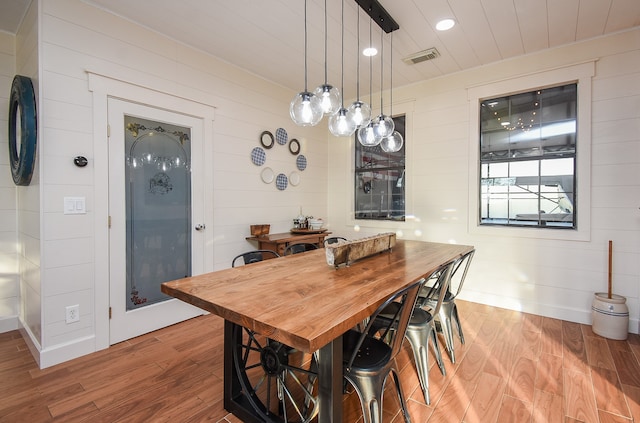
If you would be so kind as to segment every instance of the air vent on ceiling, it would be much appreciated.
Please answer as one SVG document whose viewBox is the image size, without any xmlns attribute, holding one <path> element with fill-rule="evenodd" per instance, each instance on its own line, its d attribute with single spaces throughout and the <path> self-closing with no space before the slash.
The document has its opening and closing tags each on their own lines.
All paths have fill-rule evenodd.
<svg viewBox="0 0 640 423">
<path fill-rule="evenodd" d="M 403 61 L 408 64 L 415 64 L 429 60 L 435 59 L 440 55 L 436 48 L 429 48 L 429 49 L 418 52 L 410 56 L 403 58 Z"/>
</svg>

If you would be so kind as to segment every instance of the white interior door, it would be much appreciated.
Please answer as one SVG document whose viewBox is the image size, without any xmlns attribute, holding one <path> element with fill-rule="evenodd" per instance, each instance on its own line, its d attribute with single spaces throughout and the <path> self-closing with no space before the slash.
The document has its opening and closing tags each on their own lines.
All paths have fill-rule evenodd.
<svg viewBox="0 0 640 423">
<path fill-rule="evenodd" d="M 204 245 L 203 203 L 201 181 L 203 150 L 203 120 L 194 117 L 125 101 L 108 98 L 109 140 L 109 207 L 110 223 L 109 242 L 110 264 L 110 344 L 116 343 L 202 314 L 202 310 L 167 296 L 160 291 L 160 283 L 202 273 L 204 265 L 201 258 Z"/>
</svg>

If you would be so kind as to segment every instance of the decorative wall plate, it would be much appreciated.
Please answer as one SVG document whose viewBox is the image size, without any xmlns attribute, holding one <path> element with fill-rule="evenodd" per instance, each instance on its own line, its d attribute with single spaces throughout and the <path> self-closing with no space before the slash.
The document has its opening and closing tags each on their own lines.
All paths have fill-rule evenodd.
<svg viewBox="0 0 640 423">
<path fill-rule="evenodd" d="M 289 177 L 289 181 L 292 186 L 297 186 L 300 182 L 300 175 L 298 172 L 294 171 L 290 173 Z"/>
<path fill-rule="evenodd" d="M 263 182 L 268 184 L 272 182 L 273 182 L 275 175 L 273 171 L 270 167 L 266 167 L 262 170 L 261 174 L 261 178 Z"/>
<path fill-rule="evenodd" d="M 307 160 L 305 156 L 303 155 L 299 155 L 296 160 L 296 165 L 298 169 L 298 170 L 303 171 L 306 169 L 307 165 Z"/>
<path fill-rule="evenodd" d="M 297 155 L 300 151 L 300 145 L 297 139 L 291 139 L 289 142 L 289 149 L 292 154 Z"/>
<path fill-rule="evenodd" d="M 287 144 L 288 140 L 288 136 L 287 131 L 283 128 L 278 128 L 275 134 L 276 140 L 278 144 L 283 145 Z"/>
<path fill-rule="evenodd" d="M 273 147 L 274 143 L 274 139 L 273 134 L 269 131 L 263 131 L 261 135 L 260 136 L 260 140 L 261 144 L 264 148 L 269 149 Z"/>
<path fill-rule="evenodd" d="M 287 175 L 281 173 L 277 175 L 276 180 L 276 187 L 280 190 L 284 190 L 287 188 L 288 182 Z"/>
<path fill-rule="evenodd" d="M 254 164 L 258 166 L 262 166 L 265 163 L 266 159 L 266 152 L 260 147 L 255 147 L 251 152 L 251 159 Z"/>
</svg>

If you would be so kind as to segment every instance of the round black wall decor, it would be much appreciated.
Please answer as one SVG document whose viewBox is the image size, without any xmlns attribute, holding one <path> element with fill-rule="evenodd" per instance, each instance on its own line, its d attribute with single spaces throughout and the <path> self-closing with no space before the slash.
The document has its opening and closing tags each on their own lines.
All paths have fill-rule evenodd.
<svg viewBox="0 0 640 423">
<path fill-rule="evenodd" d="M 34 169 L 37 141 L 37 120 L 35 96 L 33 86 L 30 78 L 16 74 L 13 80 L 10 96 L 8 139 L 10 164 L 13 180 L 16 185 L 29 185 Z"/>
</svg>

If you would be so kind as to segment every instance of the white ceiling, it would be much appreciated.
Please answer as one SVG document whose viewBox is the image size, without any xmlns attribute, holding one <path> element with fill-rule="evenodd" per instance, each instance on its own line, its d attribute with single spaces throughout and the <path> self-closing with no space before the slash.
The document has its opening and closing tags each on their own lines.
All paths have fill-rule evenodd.
<svg viewBox="0 0 640 423">
<path fill-rule="evenodd" d="M 640 26 L 640 0 L 379 0 L 401 28 L 393 34 L 393 86 L 399 86 L 487 64 L 493 62 Z M 295 91 L 301 91 L 304 85 L 304 0 L 84 0 L 89 3 L 218 57 Z M 324 81 L 324 0 L 308 0 L 308 85 L 311 90 Z M 345 0 L 345 77 L 346 97 L 355 97 L 357 55 L 357 21 L 359 8 L 354 0 Z M 328 82 L 340 87 L 341 0 L 326 0 L 328 7 Z M 0 30 L 15 32 L 29 0 L 2 0 L 0 7 Z M 412 65 L 404 64 L 402 58 L 434 46 L 441 53 L 437 59 Z M 360 94 L 365 98 L 369 90 L 369 58 L 360 60 L 361 72 Z M 383 63 L 385 89 L 390 85 L 390 36 L 386 33 Z M 360 48 L 369 43 L 369 16 L 360 11 Z M 453 29 L 442 33 L 434 29 L 437 21 L 445 17 L 453 17 L 458 23 Z M 381 65 L 379 59 L 373 59 L 373 91 L 379 87 Z M 381 35 L 380 27 L 373 25 L 373 43 L 379 46 Z"/>
</svg>

